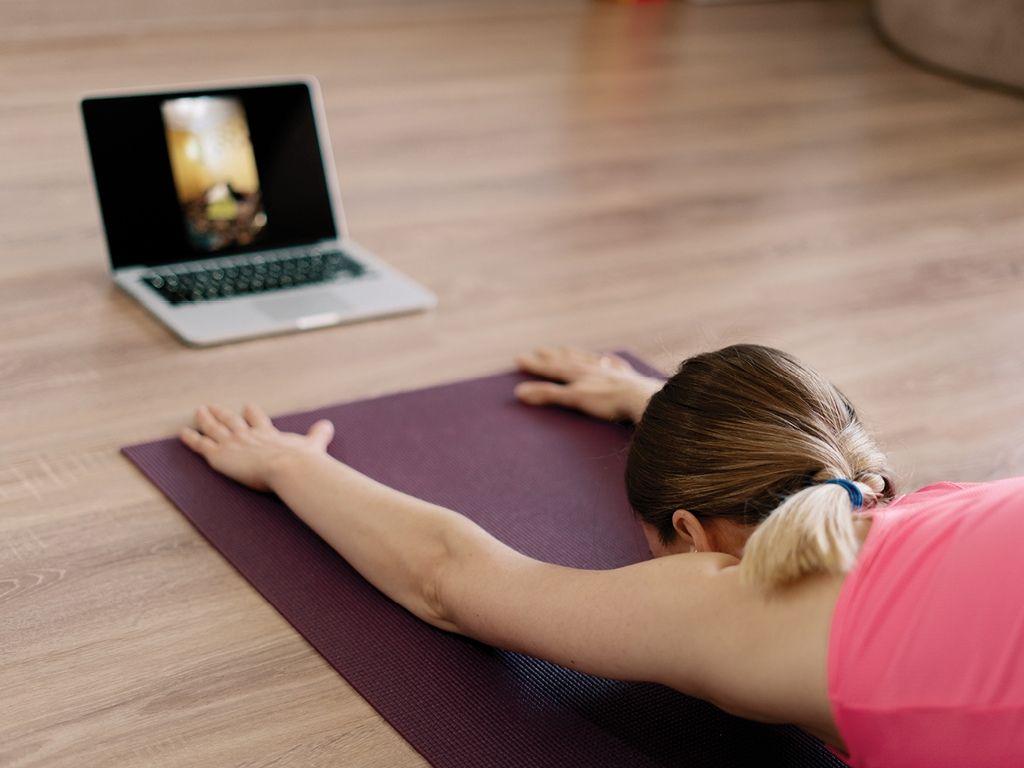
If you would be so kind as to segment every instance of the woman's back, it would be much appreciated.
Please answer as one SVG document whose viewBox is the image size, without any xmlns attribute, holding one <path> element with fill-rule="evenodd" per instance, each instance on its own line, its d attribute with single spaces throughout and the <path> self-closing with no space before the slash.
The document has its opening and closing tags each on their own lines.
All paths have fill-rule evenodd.
<svg viewBox="0 0 1024 768">
<path fill-rule="evenodd" d="M 878 510 L 856 566 L 846 578 L 833 615 L 829 653 L 829 692 L 837 727 L 857 767 L 1024 765 L 1024 602 L 1018 595 L 1024 580 L 1024 478 L 966 487 L 948 482 L 929 486 Z"/>
</svg>

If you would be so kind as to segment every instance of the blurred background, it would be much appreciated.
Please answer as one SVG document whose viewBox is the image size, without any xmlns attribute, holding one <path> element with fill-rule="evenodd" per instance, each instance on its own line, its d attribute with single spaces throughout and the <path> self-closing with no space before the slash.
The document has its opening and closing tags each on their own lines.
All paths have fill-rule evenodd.
<svg viewBox="0 0 1024 768">
<path fill-rule="evenodd" d="M 297 643 L 276 614 L 258 602 L 117 453 L 118 446 L 172 432 L 199 401 L 258 402 L 276 413 L 502 370 L 519 351 L 544 343 L 630 349 L 668 371 L 688 354 L 738 341 L 767 342 L 806 359 L 845 389 L 888 448 L 905 489 L 941 478 L 981 480 L 1024 471 L 1024 115 L 1020 2 L 810 0 L 759 3 L 611 2 L 589 0 L 224 0 L 220 2 L 0 0 L 0 546 L 0 582 L 12 578 L 17 635 L 0 628 L 5 692 L 62 680 L 64 705 L 26 692 L 0 728 L 0 743 L 30 764 L 228 764 L 242 747 L 184 722 L 186 706 L 145 710 L 104 657 L 77 651 L 83 643 L 159 625 L 160 601 L 195 600 L 209 638 L 231 634 L 242 617 L 261 642 Z M 439 295 L 437 311 L 204 350 L 187 349 L 111 284 L 78 111 L 78 98 L 91 91 L 283 75 L 314 75 L 321 83 L 348 222 L 355 239 Z M 314 744 L 333 761 L 371 760 L 379 740 L 397 739 L 307 651 L 281 661 L 292 683 L 262 679 L 257 669 L 229 686 L 248 695 L 225 703 L 204 687 L 214 663 L 175 678 L 182 701 L 207 701 L 212 722 L 240 722 L 274 700 L 281 723 L 249 737 L 248 747 L 272 755 L 282 742 Z M 175 662 L 173 643 L 202 644 L 194 627 L 172 626 L 151 649 L 157 664 Z M 329 739 L 334 719 L 311 714 L 341 703 L 363 724 L 359 738 Z M 59 591 L 43 592 L 52 574 L 33 581 L 47 563 L 77 577 Z M 58 615 L 75 622 L 75 644 L 65 638 Z M 145 750 L 133 735 L 146 727 Z"/>
</svg>

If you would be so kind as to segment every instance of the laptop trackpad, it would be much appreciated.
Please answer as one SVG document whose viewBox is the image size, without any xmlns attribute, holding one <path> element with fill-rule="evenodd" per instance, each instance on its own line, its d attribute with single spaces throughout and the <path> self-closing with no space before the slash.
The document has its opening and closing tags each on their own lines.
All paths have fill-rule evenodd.
<svg viewBox="0 0 1024 768">
<path fill-rule="evenodd" d="M 301 318 L 320 318 L 327 319 L 330 315 L 338 314 L 347 309 L 348 305 L 334 291 L 319 291 L 290 296 L 283 296 L 256 300 L 253 302 L 256 308 L 275 320 L 297 320 Z"/>
</svg>

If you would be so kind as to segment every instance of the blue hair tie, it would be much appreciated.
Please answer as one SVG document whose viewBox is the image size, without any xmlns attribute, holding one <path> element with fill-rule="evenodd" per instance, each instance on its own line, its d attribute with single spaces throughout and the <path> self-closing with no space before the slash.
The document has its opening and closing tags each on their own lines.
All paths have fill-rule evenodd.
<svg viewBox="0 0 1024 768">
<path fill-rule="evenodd" d="M 828 479 L 822 484 L 832 484 L 837 485 L 845 489 L 849 495 L 852 506 L 856 509 L 862 508 L 864 499 L 862 491 L 855 483 L 848 479 L 842 478 Z"/>
</svg>

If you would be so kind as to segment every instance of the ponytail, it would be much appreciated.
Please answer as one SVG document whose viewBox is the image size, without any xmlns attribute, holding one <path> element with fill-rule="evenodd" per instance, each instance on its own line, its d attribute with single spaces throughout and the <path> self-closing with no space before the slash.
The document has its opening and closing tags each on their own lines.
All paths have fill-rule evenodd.
<svg viewBox="0 0 1024 768">
<path fill-rule="evenodd" d="M 816 484 L 787 497 L 752 533 L 745 547 L 740 567 L 742 576 L 747 582 L 772 589 L 790 584 L 805 576 L 815 574 L 843 574 L 853 566 L 860 547 L 854 521 L 864 499 L 873 499 L 884 490 L 885 481 L 877 475 L 872 475 L 859 482 L 837 479 Z"/>
</svg>

